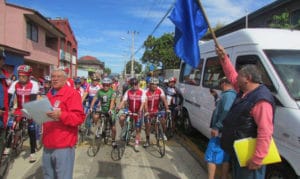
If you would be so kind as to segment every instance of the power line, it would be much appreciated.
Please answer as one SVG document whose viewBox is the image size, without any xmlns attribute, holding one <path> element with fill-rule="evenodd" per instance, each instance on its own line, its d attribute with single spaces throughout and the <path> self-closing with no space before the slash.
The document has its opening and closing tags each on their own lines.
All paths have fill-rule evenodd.
<svg viewBox="0 0 300 179">
<path fill-rule="evenodd" d="M 173 8 L 175 4 L 176 1 L 173 2 L 175 3 L 173 3 L 165 14 L 160 21 L 155 27 L 151 33 L 150 35 L 152 36 L 162 23 L 166 18 L 167 16 Z M 142 45 L 135 51 L 134 55 L 136 55 L 143 47 L 143 45 Z"/>
</svg>

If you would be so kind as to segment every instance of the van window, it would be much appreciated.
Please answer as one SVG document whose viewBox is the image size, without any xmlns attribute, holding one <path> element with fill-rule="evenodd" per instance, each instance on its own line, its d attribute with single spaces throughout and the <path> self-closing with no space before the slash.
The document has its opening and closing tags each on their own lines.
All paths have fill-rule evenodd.
<svg viewBox="0 0 300 179">
<path fill-rule="evenodd" d="M 215 89 L 220 89 L 218 83 L 219 85 L 219 80 L 225 76 L 221 65 L 219 62 L 218 57 L 211 57 L 213 58 L 208 58 L 206 63 L 204 71 L 203 84 L 204 87 Z"/>
<path fill-rule="evenodd" d="M 243 56 L 238 56 L 236 62 L 236 70 L 239 71 L 244 65 L 251 64 L 256 65 L 261 72 L 262 76 L 263 83 L 268 87 L 270 91 L 275 92 L 275 89 L 273 84 L 270 79 L 270 78 L 261 62 L 258 56 L 256 55 L 241 55 Z"/>
<path fill-rule="evenodd" d="M 183 83 L 193 85 L 200 85 L 202 70 L 203 58 L 200 63 L 198 68 L 195 68 L 188 64 L 184 63 L 182 65 L 181 70 L 180 79 L 179 79 L 181 83 Z"/>
<path fill-rule="evenodd" d="M 265 50 L 265 53 L 268 57 L 272 63 L 278 75 L 285 86 L 290 95 L 296 100 L 300 100 L 300 79 L 299 81 L 300 73 L 300 51 L 298 50 Z"/>
</svg>

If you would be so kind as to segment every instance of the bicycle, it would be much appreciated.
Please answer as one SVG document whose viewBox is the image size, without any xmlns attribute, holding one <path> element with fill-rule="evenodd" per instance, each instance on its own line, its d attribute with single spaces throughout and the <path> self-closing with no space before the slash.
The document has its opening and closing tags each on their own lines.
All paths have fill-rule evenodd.
<svg viewBox="0 0 300 179">
<path fill-rule="evenodd" d="M 6 155 L 3 154 L 4 150 L 6 145 L 5 130 L 6 129 L 2 128 L 0 130 L 0 144 L 1 148 L 0 153 L 1 154 L 0 157 L 0 178 L 5 178 L 7 176 L 10 166 L 11 162 L 10 158 L 10 154 Z"/>
<path fill-rule="evenodd" d="M 173 136 L 174 135 L 173 126 L 172 114 L 169 112 L 167 112 L 166 119 L 166 134 L 168 138 Z"/>
<path fill-rule="evenodd" d="M 92 130 L 93 134 L 88 151 L 88 155 L 92 157 L 96 156 L 100 148 L 102 139 L 104 139 L 104 143 L 107 144 L 110 136 L 111 136 L 111 127 L 110 123 L 109 118 L 107 115 L 107 114 L 100 112 L 100 123 L 99 125 L 95 124 L 92 124 L 95 126 L 91 127 L 95 130 Z"/>
<path fill-rule="evenodd" d="M 125 144 L 121 146 L 119 145 L 116 146 L 112 149 L 111 156 L 113 160 L 119 160 L 122 158 L 125 151 L 125 148 L 128 144 L 129 146 L 130 141 L 134 136 L 133 137 L 133 132 L 135 128 L 133 120 L 135 116 L 136 117 L 140 115 L 139 114 L 130 112 L 131 111 L 126 110 L 125 112 L 124 110 L 125 119 L 125 123 L 121 131 L 120 138 L 124 143 Z"/>
<path fill-rule="evenodd" d="M 90 126 L 92 118 L 92 115 L 90 111 L 86 116 L 85 120 L 84 121 L 80 126 L 79 128 L 78 143 L 80 144 L 87 140 L 89 135 Z"/>
<path fill-rule="evenodd" d="M 18 156 L 21 153 L 23 146 L 24 139 L 23 136 L 25 132 L 23 131 L 25 130 L 23 126 L 24 126 L 27 121 L 26 122 L 26 118 L 23 118 L 18 122 L 15 121 L 16 117 L 18 117 L 19 116 L 10 115 L 7 126 L 7 130 L 6 143 L 11 145 L 9 146 L 12 150 L 12 154 L 13 152 L 14 156 Z"/>
<path fill-rule="evenodd" d="M 161 122 L 162 118 L 163 120 L 166 112 L 164 111 L 160 111 L 158 112 L 149 114 L 151 119 L 151 131 L 155 131 L 156 145 L 158 148 L 159 152 L 162 158 L 165 154 L 165 145 L 164 134 L 165 136 Z"/>
</svg>

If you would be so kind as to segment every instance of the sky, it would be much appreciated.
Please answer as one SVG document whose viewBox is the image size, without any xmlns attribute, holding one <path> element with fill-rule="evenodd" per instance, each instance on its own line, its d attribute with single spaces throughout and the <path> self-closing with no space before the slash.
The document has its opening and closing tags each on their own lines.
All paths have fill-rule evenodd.
<svg viewBox="0 0 300 179">
<path fill-rule="evenodd" d="M 174 4 L 176 0 L 121 0 L 117 1 L 113 0 L 6 0 L 6 2 L 36 10 L 44 16 L 53 19 L 59 17 L 68 19 L 78 44 L 78 58 L 88 55 L 93 56 L 105 63 L 105 66 L 111 69 L 113 73 L 122 73 L 126 62 L 130 59 L 133 48 L 135 53 L 134 58 L 138 61 L 142 56 L 144 51 L 142 47 L 144 42 L 150 34 L 157 38 L 161 37 L 164 33 L 173 33 L 175 28 L 171 21 L 167 17 L 154 32 L 155 28 Z M 228 24 L 258 9 L 275 1 L 274 0 L 200 0 L 204 8 L 212 28 L 218 23 Z"/>
</svg>

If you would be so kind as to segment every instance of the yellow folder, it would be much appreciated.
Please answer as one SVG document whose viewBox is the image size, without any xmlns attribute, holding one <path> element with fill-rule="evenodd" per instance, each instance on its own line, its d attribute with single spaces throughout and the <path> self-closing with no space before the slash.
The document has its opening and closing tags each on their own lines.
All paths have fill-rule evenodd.
<svg viewBox="0 0 300 179">
<path fill-rule="evenodd" d="M 255 151 L 256 145 L 256 138 L 246 138 L 242 139 L 236 140 L 234 142 L 234 149 L 238 160 L 241 167 L 245 167 L 248 160 L 251 159 Z M 265 158 L 263 159 L 262 164 L 269 164 L 274 163 L 281 162 L 281 158 L 279 154 L 278 150 L 272 137 L 270 146 L 269 151 Z"/>
</svg>

